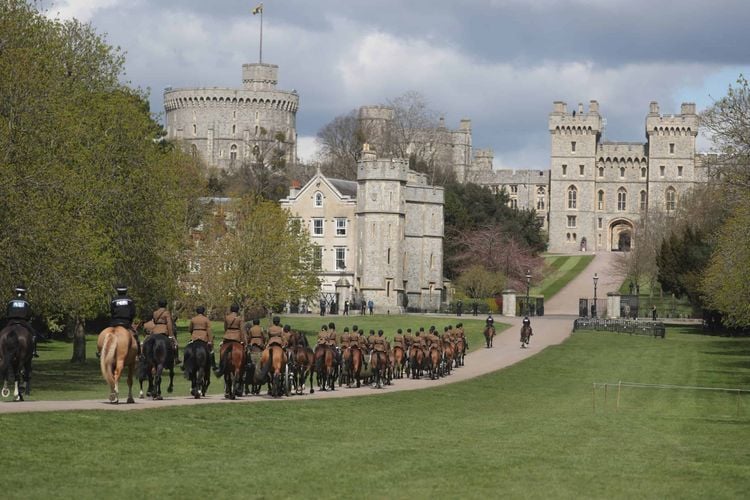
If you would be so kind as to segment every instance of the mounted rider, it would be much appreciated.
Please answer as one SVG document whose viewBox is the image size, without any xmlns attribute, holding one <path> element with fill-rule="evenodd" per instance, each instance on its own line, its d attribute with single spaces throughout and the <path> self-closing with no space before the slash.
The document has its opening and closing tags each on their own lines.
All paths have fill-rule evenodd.
<svg viewBox="0 0 750 500">
<path fill-rule="evenodd" d="M 6 317 L 8 321 L 7 325 L 16 324 L 24 326 L 32 336 L 33 357 L 38 358 L 36 343 L 37 341 L 37 333 L 30 323 L 31 315 L 30 305 L 25 296 L 27 289 L 23 284 L 19 284 L 14 290 L 16 297 L 12 299 L 7 303 L 6 312 Z"/>
<path fill-rule="evenodd" d="M 154 325 L 152 333 L 168 336 L 172 344 L 175 360 L 175 364 L 180 364 L 178 345 L 174 330 L 174 323 L 170 312 L 167 308 L 167 300 L 160 300 L 158 303 L 159 308 L 152 315 Z"/>
<path fill-rule="evenodd" d="M 252 325 L 249 331 L 249 347 L 258 346 L 262 351 L 265 347 L 266 341 L 266 337 L 260 325 L 260 320 L 256 318 L 252 321 Z"/>
<path fill-rule="evenodd" d="M 216 370 L 215 357 L 213 346 L 213 335 L 210 321 L 205 315 L 205 307 L 200 306 L 196 308 L 196 316 L 192 317 L 189 322 L 188 330 L 191 336 L 190 342 L 199 341 L 205 342 L 207 345 L 209 350 L 212 368 Z"/>
<path fill-rule="evenodd" d="M 522 326 L 529 326 L 530 328 L 530 320 L 528 316 L 524 316 L 524 317 L 522 321 Z"/>
<path fill-rule="evenodd" d="M 239 305 L 233 304 L 230 308 L 230 313 L 225 316 L 224 326 L 225 332 L 223 337 L 222 344 L 228 341 L 240 342 L 244 347 L 247 343 L 246 335 L 242 331 L 242 319 L 239 314 Z"/>
<path fill-rule="evenodd" d="M 133 300 L 127 296 L 127 287 L 123 285 L 117 285 L 115 288 L 117 295 L 113 297 L 110 303 L 110 327 L 121 326 L 127 329 L 133 336 L 137 345 L 137 355 L 139 358 L 142 356 L 141 347 L 138 334 L 132 326 L 133 319 L 135 318 L 136 310 Z"/>
<path fill-rule="evenodd" d="M 351 335 L 348 327 L 345 327 L 341 336 L 341 349 L 344 350 L 348 349 L 350 345 L 350 341 Z"/>
<path fill-rule="evenodd" d="M 372 341 L 372 351 L 375 352 L 383 352 L 383 353 L 387 352 L 387 342 L 383 335 L 383 330 L 379 330 L 377 336 L 374 337 Z M 372 352 L 371 355 L 372 357 Z"/>
<path fill-rule="evenodd" d="M 396 335 L 394 335 L 393 345 L 394 349 L 396 347 L 400 347 L 404 352 L 406 348 L 405 343 L 405 339 L 403 334 L 402 329 L 398 328 Z"/>
<path fill-rule="evenodd" d="M 268 348 L 272 345 L 277 345 L 283 348 L 286 347 L 282 336 L 283 332 L 283 328 L 280 326 L 280 317 L 274 316 L 272 319 L 272 324 L 268 330 L 269 341 L 266 347 Z"/>
<path fill-rule="evenodd" d="M 327 345 L 329 340 L 329 335 L 328 328 L 326 324 L 323 324 L 320 331 L 319 332 L 317 338 L 317 345 Z"/>
</svg>

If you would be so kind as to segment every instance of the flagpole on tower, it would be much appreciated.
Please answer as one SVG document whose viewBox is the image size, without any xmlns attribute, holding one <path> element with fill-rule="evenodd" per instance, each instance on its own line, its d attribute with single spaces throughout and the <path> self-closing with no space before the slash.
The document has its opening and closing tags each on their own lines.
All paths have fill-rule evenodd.
<svg viewBox="0 0 750 500">
<path fill-rule="evenodd" d="M 262 46 L 263 36 L 263 3 L 259 3 L 252 11 L 252 15 L 260 14 L 260 33 L 259 56 L 259 63 L 262 64 L 262 52 L 263 44 Z"/>
</svg>

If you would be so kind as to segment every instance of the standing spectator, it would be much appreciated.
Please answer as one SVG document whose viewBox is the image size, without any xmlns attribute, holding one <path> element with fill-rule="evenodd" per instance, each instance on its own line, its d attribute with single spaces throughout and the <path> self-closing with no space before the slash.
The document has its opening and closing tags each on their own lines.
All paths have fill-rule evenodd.
<svg viewBox="0 0 750 500">
<path fill-rule="evenodd" d="M 370 299 L 367 304 L 367 306 L 369 310 L 369 314 L 372 315 L 373 315 L 374 303 L 372 299 Z"/>
<path fill-rule="evenodd" d="M 365 298 L 362 298 L 361 307 L 361 315 L 365 315 L 366 313 L 366 309 L 367 305 L 364 299 Z"/>
<path fill-rule="evenodd" d="M 655 321 L 656 321 L 657 317 L 657 310 L 656 305 L 653 305 L 652 308 L 652 320 Z"/>
<path fill-rule="evenodd" d="M 478 314 L 478 302 L 475 300 L 473 303 L 472 308 L 473 312 L 473 316 L 477 316 Z"/>
<path fill-rule="evenodd" d="M 349 310 L 350 304 L 348 298 L 346 301 L 345 299 L 343 315 L 349 315 Z"/>
<path fill-rule="evenodd" d="M 324 316 L 325 314 L 326 304 L 324 299 L 321 299 L 320 302 L 320 316 Z"/>
<path fill-rule="evenodd" d="M 463 304 L 461 300 L 458 300 L 458 301 L 456 305 L 456 310 L 457 316 L 461 316 L 462 314 Z"/>
</svg>

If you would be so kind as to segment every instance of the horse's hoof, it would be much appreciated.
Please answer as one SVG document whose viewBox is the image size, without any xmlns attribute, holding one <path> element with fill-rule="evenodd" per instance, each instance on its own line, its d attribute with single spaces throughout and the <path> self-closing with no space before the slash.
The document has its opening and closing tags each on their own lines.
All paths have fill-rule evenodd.
<svg viewBox="0 0 750 500">
<path fill-rule="evenodd" d="M 132 396 L 130 397 L 128 397 L 127 402 L 129 404 L 134 404 L 135 402 Z"/>
<path fill-rule="evenodd" d="M 169 392 L 167 393 L 171 393 L 173 392 L 173 388 L 171 385 L 170 387 L 168 387 L 167 391 Z"/>
<path fill-rule="evenodd" d="M 111 393 L 108 398 L 110 403 L 116 403 L 118 398 L 117 399 L 117 395 L 115 393 Z"/>
<path fill-rule="evenodd" d="M 163 397 L 161 395 L 157 395 L 155 398 L 155 400 L 163 400 Z"/>
</svg>

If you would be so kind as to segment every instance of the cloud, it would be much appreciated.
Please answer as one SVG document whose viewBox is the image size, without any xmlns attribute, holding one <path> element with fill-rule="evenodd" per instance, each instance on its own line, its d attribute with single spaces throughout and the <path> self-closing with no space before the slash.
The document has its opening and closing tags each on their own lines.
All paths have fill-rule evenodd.
<svg viewBox="0 0 750 500">
<path fill-rule="evenodd" d="M 54 18 L 67 19 L 75 18 L 83 22 L 87 22 L 91 20 L 98 11 L 117 7 L 124 3 L 122 0 L 62 0 L 55 2 L 51 2 L 46 13 L 50 17 Z"/>
<path fill-rule="evenodd" d="M 312 163 L 317 161 L 320 149 L 315 136 L 298 136 L 297 143 L 297 155 L 304 163 Z"/>
</svg>

